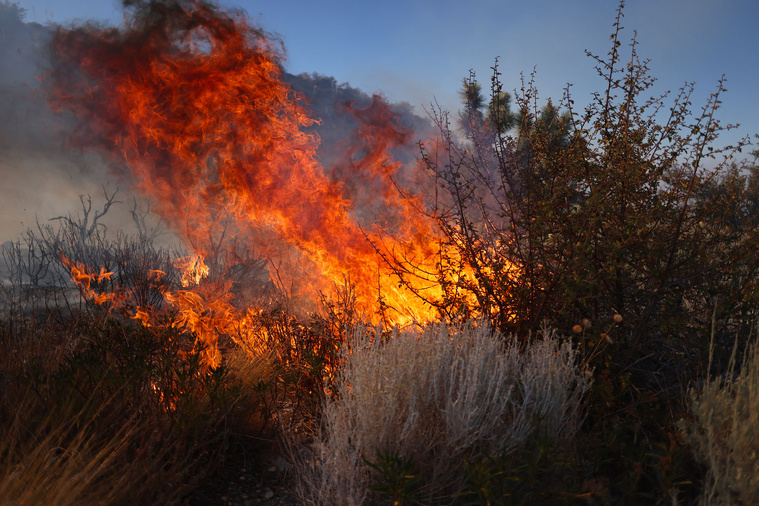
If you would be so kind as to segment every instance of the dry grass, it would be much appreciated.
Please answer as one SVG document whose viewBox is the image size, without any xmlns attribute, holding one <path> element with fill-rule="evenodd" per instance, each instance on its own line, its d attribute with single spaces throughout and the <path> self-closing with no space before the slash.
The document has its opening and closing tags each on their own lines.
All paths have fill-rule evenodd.
<svg viewBox="0 0 759 506">
<path fill-rule="evenodd" d="M 51 417 L 37 429 L 28 429 L 22 418 L 22 413 L 18 413 L 11 425 L 4 431 L 0 453 L 3 462 L 0 468 L 0 495 L 3 504 L 25 505 L 48 504 L 54 505 L 71 504 L 93 504 L 101 499 L 113 502 L 114 495 L 118 496 L 117 488 L 103 482 L 110 466 L 130 436 L 128 431 L 118 434 L 111 443 L 98 450 L 86 430 L 74 430 L 71 436 L 71 420 L 62 420 Z"/>
<path fill-rule="evenodd" d="M 689 422 L 681 421 L 681 427 L 689 444 L 693 447 L 698 458 L 707 468 L 700 505 L 759 505 L 759 346 L 755 346 L 748 352 L 748 357 L 736 378 L 730 379 L 731 374 L 724 380 L 712 380 L 707 382 L 701 393 L 691 392 L 691 407 L 694 420 Z"/>
<path fill-rule="evenodd" d="M 223 387 L 215 390 L 212 383 L 194 374 L 185 379 L 182 388 L 190 389 L 173 410 L 160 401 L 160 391 L 149 388 L 150 381 L 170 385 L 170 379 L 161 375 L 161 365 L 170 359 L 178 374 L 188 365 L 164 350 L 132 356 L 128 344 L 134 345 L 152 335 L 144 328 L 92 322 L 73 322 L 70 327 L 28 326 L 34 333 L 12 336 L 7 326 L 0 329 L 0 403 L 0 505 L 177 504 L 223 460 L 230 434 L 253 430 L 260 423 L 258 386 L 269 363 L 246 358 L 242 349 L 231 353 L 229 378 L 219 378 Z M 138 357 L 147 358 L 147 363 L 141 363 Z M 108 343 L 122 343 L 109 348 Z M 79 338 L 82 331 L 89 337 Z"/>
<path fill-rule="evenodd" d="M 451 497 L 463 489 L 463 462 L 482 454 L 502 454 L 522 445 L 534 430 L 537 416 L 550 436 L 560 439 L 574 436 L 580 417 L 580 401 L 590 386 L 590 374 L 577 367 L 575 351 L 550 331 L 521 353 L 513 340 L 508 343 L 484 324 L 457 326 L 433 324 L 420 331 L 396 331 L 387 339 L 376 338 L 378 332 L 359 328 L 343 348 L 345 366 L 336 380 L 336 394 L 326 400 L 321 429 L 313 448 L 313 459 L 301 462 L 299 492 L 303 503 L 336 505 L 361 504 L 377 499 L 370 493 L 371 473 L 366 461 L 375 461 L 380 454 L 413 460 L 420 482 L 414 494 L 426 504 L 451 502 Z"/>
<path fill-rule="evenodd" d="M 137 424 L 131 416 L 124 416 L 124 407 L 106 403 L 97 413 L 78 412 L 74 414 L 63 412 L 52 413 L 40 422 L 29 418 L 35 410 L 34 401 L 21 405 L 17 416 L 3 429 L 0 447 L 0 504 L 19 505 L 72 505 L 132 504 L 146 500 L 166 504 L 176 503 L 186 489 L 177 490 L 164 480 L 189 462 L 172 462 L 171 448 L 162 448 L 155 433 L 148 432 L 149 427 Z M 106 433 L 95 419 L 102 416 L 107 418 L 113 432 Z"/>
</svg>

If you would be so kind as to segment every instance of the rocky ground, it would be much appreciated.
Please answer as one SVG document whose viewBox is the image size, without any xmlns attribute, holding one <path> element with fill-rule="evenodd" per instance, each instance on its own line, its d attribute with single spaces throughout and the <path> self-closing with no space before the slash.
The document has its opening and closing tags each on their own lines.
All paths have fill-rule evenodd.
<svg viewBox="0 0 759 506">
<path fill-rule="evenodd" d="M 212 479 L 189 495 L 183 503 L 187 506 L 247 506 L 258 505 L 281 506 L 295 506 L 300 504 L 293 492 L 294 480 L 293 467 L 282 451 L 273 450 L 263 452 L 252 459 L 244 452 L 231 455 L 225 467 Z"/>
</svg>

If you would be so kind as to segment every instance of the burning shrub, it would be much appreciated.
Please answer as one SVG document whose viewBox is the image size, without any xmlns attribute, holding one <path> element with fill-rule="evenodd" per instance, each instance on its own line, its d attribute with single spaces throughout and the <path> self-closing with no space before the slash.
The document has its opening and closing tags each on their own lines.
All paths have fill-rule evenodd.
<svg viewBox="0 0 759 506">
<path fill-rule="evenodd" d="M 426 240 L 433 235 L 432 223 L 414 210 L 414 203 L 395 189 L 408 176 L 394 156 L 410 147 L 410 133 L 390 106 L 377 95 L 364 108 L 345 103 L 341 109 L 357 126 L 352 136 L 343 143 L 340 156 L 324 156 L 334 162 L 329 168 L 321 165 L 318 136 L 309 129 L 319 122 L 306 107 L 306 99 L 287 83 L 281 66 L 282 52 L 276 38 L 250 23 L 242 12 L 221 10 L 212 1 L 125 1 L 125 23 L 117 28 L 91 25 L 57 29 L 51 40 L 52 66 L 44 85 L 53 109 L 72 112 L 81 122 L 71 142 L 104 154 L 117 173 L 150 199 L 161 218 L 196 254 L 209 260 L 236 241 L 266 253 L 268 274 L 281 290 L 299 290 L 301 296 L 316 301 L 318 294 L 346 280 L 354 284 L 360 309 L 369 314 L 376 312 L 378 295 L 397 313 L 393 321 L 436 317 L 436 312 L 405 290 L 381 259 L 383 254 L 396 252 L 432 268 L 436 251 Z M 413 287 L 429 290 L 428 270 L 414 268 Z"/>
<path fill-rule="evenodd" d="M 754 177 L 746 176 L 734 160 L 747 141 L 723 148 L 714 146 L 719 134 L 728 129 L 715 117 L 726 86 L 722 79 L 701 109 L 692 110 L 693 84 L 686 84 L 671 99 L 653 94 L 653 82 L 646 61 L 639 58 L 635 37 L 625 51 L 621 25 L 623 5 L 621 1 L 607 57 L 588 55 L 596 61 L 601 87 L 584 110 L 577 111 L 568 90 L 562 102 L 539 106 L 533 80 L 524 81 L 515 96 L 516 114 L 510 113 L 498 65 L 494 66 L 489 114 L 482 110 L 473 77 L 468 83 L 468 112 L 462 115 L 467 140 L 459 142 L 444 112 L 434 114 L 441 133 L 439 140 L 423 145 L 423 164 L 437 184 L 429 211 L 444 237 L 437 275 L 444 296 L 431 302 L 450 320 L 484 317 L 505 334 L 514 333 L 525 340 L 546 322 L 571 335 L 587 352 L 583 358 L 596 372 L 588 405 L 586 458 L 605 482 L 596 488 L 618 498 L 650 501 L 690 492 L 683 483 L 691 480 L 693 467 L 672 465 L 665 473 L 648 455 L 669 451 L 675 424 L 685 410 L 681 395 L 704 370 L 709 321 L 715 316 L 715 333 L 720 346 L 728 335 L 745 343 L 755 326 L 758 271 L 759 224 L 755 217 Z M 405 258 L 395 260 L 398 275 L 406 278 Z M 614 321 L 614 334 L 601 330 Z"/>
<path fill-rule="evenodd" d="M 607 59 L 593 55 L 603 86 L 584 111 L 577 111 L 568 92 L 560 105 L 550 103 L 540 109 L 532 81 L 524 83 L 516 98 L 518 114 L 510 113 L 496 61 L 489 115 L 480 110 L 486 101 L 467 92 L 467 143 L 458 143 L 445 113 L 434 114 L 442 134 L 437 144 L 429 143 L 423 147 L 423 160 L 437 184 L 432 212 L 445 239 L 437 274 L 445 295 L 435 302 L 441 313 L 455 318 L 465 314 L 489 318 L 500 330 L 524 335 L 539 328 L 545 319 L 565 331 L 585 317 L 597 324 L 621 313 L 623 341 L 635 345 L 667 335 L 692 336 L 702 331 L 718 296 L 720 331 L 728 326 L 745 333 L 751 324 L 749 295 L 755 289 L 759 262 L 754 254 L 759 238 L 757 222 L 746 215 L 750 202 L 746 192 L 747 181 L 730 163 L 744 143 L 716 150 L 713 143 L 724 128 L 715 117 L 724 88 L 724 79 L 697 114 L 691 113 L 692 85 L 687 83 L 671 102 L 650 94 L 654 79 L 649 75 L 646 62 L 638 58 L 636 40 L 631 41 L 627 62 L 622 55 L 621 4 Z M 403 277 L 405 259 L 397 260 L 398 273 Z M 479 91 L 473 78 L 467 82 L 467 90 Z"/>
<path fill-rule="evenodd" d="M 240 313 L 231 305 L 222 257 L 216 259 L 216 282 L 193 287 L 199 295 L 179 290 L 179 274 L 170 251 L 154 248 L 149 239 L 133 240 L 122 235 L 110 243 L 102 230 L 98 234 L 102 247 L 83 259 L 107 257 L 114 260 L 116 273 L 60 258 L 79 285 L 83 298 L 99 302 L 63 309 L 54 305 L 65 298 L 45 300 L 56 319 L 24 319 L 20 326 L 18 312 L 7 312 L 0 321 L 0 430 L 5 446 L 0 445 L 5 464 L 0 467 L 0 494 L 15 501 L 76 503 L 103 502 L 118 504 L 175 503 L 221 463 L 233 432 L 271 436 L 271 422 L 293 421 L 320 391 L 325 371 L 317 334 L 284 312 L 279 327 L 263 313 Z M 30 244 L 45 247 L 44 238 L 62 238 L 61 234 L 43 234 L 43 240 L 30 232 Z M 219 346 L 224 352 L 223 364 L 211 365 L 206 358 L 219 355 Z M 9 307 L 15 307 L 18 291 L 7 293 Z M 63 273 L 56 277 L 52 287 L 63 291 L 62 281 Z M 193 331 L 196 327 L 206 332 L 201 340 Z M 19 272 L 27 267 L 19 254 Z M 187 303 L 179 308 L 174 305 L 185 296 Z M 231 338 L 238 338 L 237 346 L 230 350 Z M 67 246 L 64 239 L 50 243 Z M 217 351 L 209 356 L 209 345 Z"/>
<path fill-rule="evenodd" d="M 319 410 L 325 389 L 329 389 L 340 360 L 339 351 L 342 335 L 329 326 L 330 321 L 314 317 L 305 323 L 285 307 L 276 307 L 257 315 L 254 329 L 249 338 L 265 351 L 259 355 L 268 357 L 272 380 L 268 383 L 266 402 L 267 418 L 276 423 L 278 429 L 295 430 L 302 425 L 312 426 Z"/>
<path fill-rule="evenodd" d="M 301 469 L 301 498 L 309 504 L 359 504 L 372 495 L 370 464 L 377 467 L 387 460 L 419 477 L 414 485 L 416 497 L 426 503 L 443 501 L 462 490 L 464 478 L 463 462 L 483 454 L 509 453 L 523 444 L 533 432 L 535 416 L 539 416 L 548 435 L 560 439 L 572 438 L 578 426 L 580 401 L 590 386 L 589 374 L 577 367 L 575 351 L 550 330 L 521 353 L 515 340 L 506 343 L 484 323 L 460 326 L 433 324 L 420 331 L 393 332 L 384 338 L 376 331 L 358 328 L 341 350 L 345 364 L 335 382 L 336 394 L 327 398 L 322 421 L 323 427 L 314 445 L 315 458 Z"/>
</svg>

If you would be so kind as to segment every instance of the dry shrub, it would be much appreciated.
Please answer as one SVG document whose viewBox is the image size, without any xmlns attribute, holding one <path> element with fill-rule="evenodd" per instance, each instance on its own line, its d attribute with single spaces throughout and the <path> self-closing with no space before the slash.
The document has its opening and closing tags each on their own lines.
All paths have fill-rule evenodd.
<svg viewBox="0 0 759 506">
<path fill-rule="evenodd" d="M 182 350 L 181 335 L 174 329 L 149 328 L 112 318 L 92 319 L 84 317 L 61 326 L 39 323 L 34 334 L 16 335 L 12 321 L 0 321 L 0 504 L 28 505 L 49 504 L 177 504 L 219 467 L 225 458 L 231 435 L 248 428 L 248 413 L 256 410 L 259 400 L 253 387 L 242 392 L 241 380 L 256 386 L 263 364 L 233 360 L 234 372 L 222 367 L 205 373 L 200 366 L 200 354 Z"/>
<path fill-rule="evenodd" d="M 376 498 L 371 495 L 371 467 L 384 456 L 392 456 L 401 462 L 413 462 L 419 482 L 414 495 L 426 504 L 451 502 L 451 497 L 462 490 L 465 462 L 483 454 L 502 454 L 521 446 L 533 432 L 538 417 L 550 436 L 559 439 L 573 437 L 578 425 L 580 401 L 590 386 L 590 374 L 576 365 L 576 352 L 552 332 L 547 332 L 521 353 L 514 339 L 507 342 L 483 323 L 463 325 L 432 324 L 420 331 L 394 331 L 388 339 L 379 338 L 379 331 L 358 328 L 343 347 L 345 365 L 335 382 L 336 394 L 326 399 L 321 431 L 313 447 L 313 458 L 301 463 L 299 490 L 302 500 L 310 504 L 361 504 Z"/>
<path fill-rule="evenodd" d="M 759 423 L 759 346 L 753 346 L 737 377 L 708 381 L 700 395 L 692 391 L 691 407 L 694 421 L 681 421 L 681 428 L 700 462 L 706 466 L 707 471 L 700 503 L 704 505 L 759 504 Z"/>
</svg>

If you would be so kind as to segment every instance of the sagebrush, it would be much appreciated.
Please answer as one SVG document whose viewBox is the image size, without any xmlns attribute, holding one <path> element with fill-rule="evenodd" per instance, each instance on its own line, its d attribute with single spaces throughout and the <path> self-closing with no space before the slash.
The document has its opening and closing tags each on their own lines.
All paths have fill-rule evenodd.
<svg viewBox="0 0 759 506">
<path fill-rule="evenodd" d="M 310 504 L 358 504 L 379 500 L 370 490 L 373 484 L 371 468 L 384 458 L 390 462 L 413 463 L 413 471 L 419 478 L 414 495 L 425 504 L 451 502 L 464 486 L 464 463 L 479 456 L 507 453 L 522 445 L 532 433 L 537 417 L 551 438 L 572 438 L 581 419 L 581 401 L 590 384 L 590 373 L 577 364 L 577 355 L 571 346 L 549 330 L 522 352 L 514 339 L 507 341 L 483 322 L 464 325 L 431 324 L 422 330 L 393 331 L 384 337 L 379 330 L 359 328 L 349 336 L 342 350 L 344 365 L 335 382 L 335 393 L 326 399 L 321 431 L 313 448 L 313 459 L 304 463 L 299 471 L 301 500 Z"/>
</svg>

